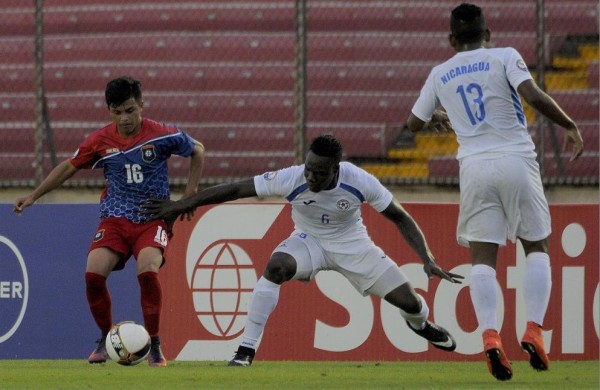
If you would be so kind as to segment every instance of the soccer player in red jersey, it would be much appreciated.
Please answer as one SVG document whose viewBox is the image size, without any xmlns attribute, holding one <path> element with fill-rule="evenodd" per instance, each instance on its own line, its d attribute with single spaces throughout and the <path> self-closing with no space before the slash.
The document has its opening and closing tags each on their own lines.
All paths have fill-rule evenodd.
<svg viewBox="0 0 600 390">
<path fill-rule="evenodd" d="M 148 221 L 146 216 L 140 214 L 140 205 L 149 198 L 170 199 L 167 159 L 173 154 L 190 158 L 189 176 L 183 197 L 195 194 L 201 177 L 204 163 L 204 146 L 179 129 L 142 117 L 143 103 L 140 82 L 128 76 L 123 76 L 110 81 L 105 88 L 105 98 L 112 123 L 90 134 L 81 144 L 72 157 L 60 163 L 29 195 L 17 198 L 14 203 L 14 212 L 20 214 L 38 199 L 59 186 L 81 169 L 103 169 L 106 185 L 100 200 L 100 224 L 90 246 L 85 273 L 86 295 L 92 315 L 101 332 L 96 348 L 88 358 L 89 363 L 102 363 L 108 360 L 104 341 L 112 325 L 111 297 L 107 287 L 107 278 L 112 271 L 122 269 L 132 254 L 137 263 L 137 276 L 141 292 L 141 302 L 144 324 L 151 337 L 152 345 L 148 360 L 150 366 L 166 366 L 166 361 L 160 348 L 159 327 L 162 299 L 162 290 L 157 273 L 164 262 L 163 253 L 167 245 L 171 227 L 163 220 Z"/>
</svg>

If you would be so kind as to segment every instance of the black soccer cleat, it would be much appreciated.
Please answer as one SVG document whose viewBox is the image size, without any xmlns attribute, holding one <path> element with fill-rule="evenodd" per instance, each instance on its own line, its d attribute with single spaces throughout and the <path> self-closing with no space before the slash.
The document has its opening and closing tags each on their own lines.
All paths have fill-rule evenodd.
<svg viewBox="0 0 600 390">
<path fill-rule="evenodd" d="M 106 348 L 105 341 L 105 337 L 102 337 L 96 340 L 96 346 L 93 352 L 89 355 L 88 360 L 89 364 L 105 363 L 108 358 L 108 354 Z"/>
<path fill-rule="evenodd" d="M 247 347 L 240 346 L 236 352 L 234 357 L 228 362 L 228 366 L 243 366 L 247 367 L 251 365 L 255 355 L 255 350 Z"/>
<path fill-rule="evenodd" d="M 442 350 L 451 352 L 456 349 L 456 344 L 455 340 L 449 332 L 443 328 L 427 320 L 424 328 L 420 330 L 417 330 L 411 327 L 410 323 L 407 320 L 408 327 L 420 336 L 426 339 L 435 347 Z"/>
</svg>

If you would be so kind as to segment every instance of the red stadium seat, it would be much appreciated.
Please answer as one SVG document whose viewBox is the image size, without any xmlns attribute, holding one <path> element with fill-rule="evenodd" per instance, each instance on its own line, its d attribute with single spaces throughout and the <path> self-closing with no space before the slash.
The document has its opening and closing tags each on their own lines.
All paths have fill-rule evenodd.
<svg viewBox="0 0 600 390">
<path fill-rule="evenodd" d="M 156 0 L 139 4 L 134 13 L 120 2 L 104 0 L 102 4 L 86 5 L 73 0 L 45 2 L 44 16 L 45 32 L 50 34 L 108 32 L 175 31 L 185 30 L 190 31 L 294 31 L 294 3 L 290 1 L 264 1 L 240 5 L 215 2 L 209 3 L 184 3 Z M 391 2 L 308 3 L 308 31 L 432 31 L 447 32 L 449 12 L 456 4 L 451 1 L 439 1 L 434 3 L 424 2 L 395 3 Z M 597 4 L 593 1 L 576 0 L 565 4 L 559 1 L 546 1 L 546 29 L 552 33 L 593 35 L 598 33 L 597 20 Z M 535 32 L 536 18 L 535 3 L 495 1 L 484 5 L 488 23 L 494 32 Z M 0 13 L 0 34 L 31 34 L 34 30 L 33 7 L 14 0 L 2 6 L 10 9 Z"/>
<path fill-rule="evenodd" d="M 594 121 L 582 121 L 577 123 L 584 140 L 584 147 L 586 151 L 598 151 L 600 147 L 599 143 L 600 131 L 599 123 Z M 556 138 L 558 149 L 561 150 L 563 145 L 564 129 L 555 125 Z M 547 131 L 544 135 L 544 140 L 545 150 L 547 153 L 553 151 L 553 143 L 551 134 Z M 535 124 L 531 124 L 530 127 L 532 136 L 537 145 L 539 145 L 539 135 Z"/>
<path fill-rule="evenodd" d="M 292 165 L 294 162 L 293 152 L 273 152 L 269 155 L 261 155 L 244 152 L 232 153 L 217 153 L 207 152 L 205 159 L 205 169 L 202 176 L 207 179 L 240 178 L 246 178 L 269 171 L 275 170 Z M 182 158 L 178 157 L 174 157 L 169 160 L 169 173 L 171 178 L 187 177 L 188 172 L 189 162 Z"/>
<path fill-rule="evenodd" d="M 551 95 L 572 118 L 577 121 L 594 121 L 598 122 L 599 118 L 599 97 L 597 89 L 587 89 L 589 90 L 551 91 Z"/>
</svg>

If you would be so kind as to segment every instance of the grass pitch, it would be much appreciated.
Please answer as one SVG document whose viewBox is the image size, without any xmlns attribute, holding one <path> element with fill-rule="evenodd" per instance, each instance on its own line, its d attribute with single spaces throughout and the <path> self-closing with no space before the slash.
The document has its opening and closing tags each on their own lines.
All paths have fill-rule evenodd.
<svg viewBox="0 0 600 390">
<path fill-rule="evenodd" d="M 513 362 L 513 377 L 511 381 L 499 382 L 489 374 L 484 362 L 291 362 L 256 361 L 251 367 L 227 367 L 225 362 L 181 362 L 171 361 L 166 368 L 150 368 L 144 362 L 137 366 L 124 367 L 112 362 L 92 366 L 84 360 L 0 360 L 0 389 L 9 389 L 189 389 L 193 388 L 210 389 L 343 389 L 347 390 L 362 389 L 493 389 L 500 388 L 523 389 L 578 389 L 599 389 L 599 361 L 574 361 L 552 362 L 548 372 L 535 372 L 525 361 Z"/>
</svg>

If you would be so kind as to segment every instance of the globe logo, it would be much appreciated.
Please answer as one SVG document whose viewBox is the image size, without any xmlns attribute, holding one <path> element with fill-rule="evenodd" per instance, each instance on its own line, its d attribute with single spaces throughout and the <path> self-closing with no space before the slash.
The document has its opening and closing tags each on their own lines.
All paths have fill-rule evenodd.
<svg viewBox="0 0 600 390">
<path fill-rule="evenodd" d="M 257 281 L 256 273 L 252 261 L 242 248 L 232 243 L 220 241 L 209 246 L 200 256 L 192 272 L 191 285 L 195 310 L 199 320 L 206 330 L 216 336 L 223 338 L 234 338 L 240 335 L 243 330 L 247 314 L 247 310 L 253 289 Z"/>
</svg>

